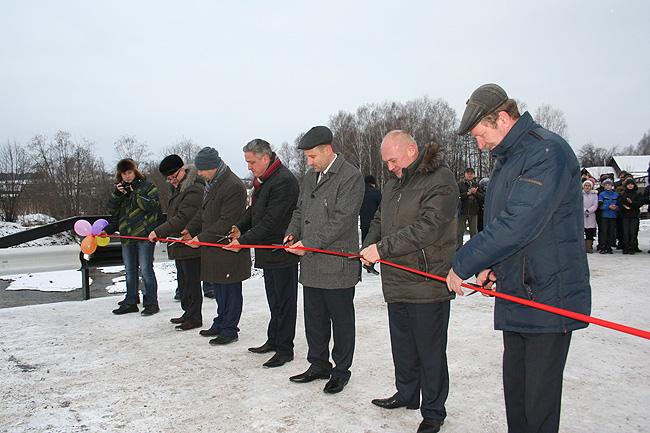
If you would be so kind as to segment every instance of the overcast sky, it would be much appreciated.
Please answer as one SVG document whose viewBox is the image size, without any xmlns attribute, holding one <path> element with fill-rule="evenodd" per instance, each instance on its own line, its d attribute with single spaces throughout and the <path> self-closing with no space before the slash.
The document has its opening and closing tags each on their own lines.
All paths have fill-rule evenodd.
<svg viewBox="0 0 650 433">
<path fill-rule="evenodd" d="M 127 133 L 148 144 L 158 159 L 163 148 L 186 136 L 202 146 L 214 146 L 240 176 L 248 175 L 240 147 L 258 136 L 277 146 L 315 125 L 324 124 L 340 110 L 355 111 L 361 104 L 408 100 L 425 96 L 445 99 L 461 118 L 466 100 L 475 88 L 487 82 L 498 82 L 512 97 L 525 102 L 530 111 L 545 103 L 563 110 L 568 126 L 568 140 L 576 150 L 589 141 L 600 147 L 635 145 L 650 128 L 650 2 L 646 1 L 403 1 L 160 1 L 61 1 L 0 0 L 0 140 L 25 143 L 37 133 L 51 137 L 60 129 L 94 142 L 96 151 L 110 166 L 115 162 L 114 142 Z"/>
</svg>

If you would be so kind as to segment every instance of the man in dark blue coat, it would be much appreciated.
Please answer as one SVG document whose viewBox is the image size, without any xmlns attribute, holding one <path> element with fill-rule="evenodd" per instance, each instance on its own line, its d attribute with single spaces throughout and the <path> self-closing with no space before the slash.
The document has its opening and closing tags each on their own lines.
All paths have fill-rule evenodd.
<svg viewBox="0 0 650 433">
<path fill-rule="evenodd" d="M 486 84 L 475 90 L 468 101 L 458 133 L 463 135 L 469 132 L 476 138 L 480 149 L 487 147 L 496 159 L 485 201 L 485 227 L 458 251 L 452 260 L 452 268 L 447 278 L 448 288 L 462 295 L 461 282 L 477 273 L 477 284 L 500 292 L 588 315 L 591 307 L 589 272 L 583 237 L 583 214 L 580 183 L 580 169 L 576 156 L 565 140 L 535 123 L 528 112 L 520 116 L 516 102 L 497 84 Z M 586 327 L 586 323 L 498 298 L 495 302 L 495 329 L 502 330 L 504 342 L 503 377 L 507 419 L 510 432 L 557 432 L 559 427 L 562 379 L 572 331 Z"/>
<path fill-rule="evenodd" d="M 261 139 L 254 139 L 244 146 L 243 151 L 249 169 L 255 177 L 251 204 L 232 228 L 231 242 L 227 249 L 238 250 L 235 245 L 270 245 L 282 243 L 285 231 L 290 221 L 298 199 L 299 185 L 294 175 L 285 167 L 272 149 L 269 143 Z M 299 257 L 282 249 L 266 249 L 260 248 L 255 250 L 255 267 L 263 269 L 264 274 L 265 288 L 271 316 L 267 331 L 267 340 L 263 345 L 247 349 L 254 353 L 277 352 L 262 366 L 269 367 L 279 367 L 294 359 L 294 343 L 297 309 L 298 263 Z"/>
</svg>

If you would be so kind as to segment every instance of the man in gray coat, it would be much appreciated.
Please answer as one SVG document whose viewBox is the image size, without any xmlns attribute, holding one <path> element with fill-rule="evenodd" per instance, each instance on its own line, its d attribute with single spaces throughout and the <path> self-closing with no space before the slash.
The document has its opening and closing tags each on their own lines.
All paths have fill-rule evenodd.
<svg viewBox="0 0 650 433">
<path fill-rule="evenodd" d="M 386 134 L 381 146 L 382 158 L 391 172 L 391 178 L 384 187 L 381 204 L 371 224 L 361 252 L 365 264 L 373 263 L 380 259 L 436 275 L 444 275 L 451 267 L 451 260 L 456 248 L 455 232 L 457 219 L 458 188 L 453 174 L 444 162 L 442 148 L 435 142 L 420 147 L 406 131 L 396 130 Z M 383 294 L 388 306 L 389 325 L 397 392 L 391 397 L 372 400 L 373 404 L 386 409 L 405 407 L 412 410 L 420 407 L 423 420 L 418 429 L 419 433 L 438 432 L 446 416 L 445 404 L 449 389 L 449 379 L 446 353 L 447 335 L 451 300 L 455 295 L 447 290 L 445 283 L 390 266 L 382 266 L 381 273 Z M 420 392 L 423 400 L 420 406 Z"/>
<path fill-rule="evenodd" d="M 312 170 L 308 170 L 304 177 L 296 210 L 286 231 L 285 244 L 293 246 L 287 250 L 300 256 L 300 280 L 304 290 L 304 318 L 310 368 L 303 373 L 289 378 L 292 382 L 304 383 L 319 379 L 329 379 L 323 391 L 327 393 L 338 393 L 345 387 L 351 374 L 349 369 L 352 363 L 355 341 L 354 293 L 356 284 L 360 278 L 361 265 L 359 261 L 340 256 L 305 251 L 302 247 L 321 249 L 352 254 L 358 254 L 358 217 L 364 193 L 364 182 L 360 171 L 344 160 L 343 155 L 333 152 L 331 144 L 333 139 L 331 131 L 326 126 L 316 126 L 304 135 L 297 147 L 303 151 Z M 334 340 L 332 356 L 335 366 L 330 362 L 329 344 L 332 331 Z"/>
</svg>

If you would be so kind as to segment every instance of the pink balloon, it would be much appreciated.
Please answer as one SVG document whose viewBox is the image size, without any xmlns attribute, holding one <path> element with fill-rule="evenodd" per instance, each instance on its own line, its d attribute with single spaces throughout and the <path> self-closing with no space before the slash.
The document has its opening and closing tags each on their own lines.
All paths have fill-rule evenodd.
<svg viewBox="0 0 650 433">
<path fill-rule="evenodd" d="M 93 223 L 91 230 L 91 234 L 96 235 L 97 235 L 102 232 L 107 225 L 108 225 L 108 221 L 104 219 L 99 219 Z"/>
<path fill-rule="evenodd" d="M 84 238 L 81 243 L 81 251 L 85 254 L 90 254 L 94 253 L 97 247 L 97 243 L 95 237 L 91 235 L 89 235 Z"/>
<path fill-rule="evenodd" d="M 87 236 L 92 234 L 92 230 L 91 226 L 89 222 L 85 220 L 78 220 L 74 225 L 74 229 L 77 234 L 81 236 Z"/>
</svg>

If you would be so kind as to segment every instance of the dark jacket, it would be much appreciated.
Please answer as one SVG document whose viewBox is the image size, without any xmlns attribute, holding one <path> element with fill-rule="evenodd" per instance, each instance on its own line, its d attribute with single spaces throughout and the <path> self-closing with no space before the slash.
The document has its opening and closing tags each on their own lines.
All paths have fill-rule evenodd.
<svg viewBox="0 0 650 433">
<path fill-rule="evenodd" d="M 285 235 L 293 234 L 296 241 L 302 241 L 305 247 L 320 249 L 357 255 L 359 251 L 358 217 L 361 204 L 363 199 L 364 185 L 363 177 L 359 170 L 346 161 L 343 155 L 339 154 L 321 181 L 317 182 L 318 173 L 310 168 L 304 176 L 297 207 Z M 342 256 L 309 252 L 300 258 L 300 274 L 299 281 L 305 286 L 324 289 L 337 289 L 354 287 L 360 278 L 361 263 L 358 259 L 352 260 Z"/>
<path fill-rule="evenodd" d="M 192 237 L 197 236 L 200 242 L 214 243 L 230 232 L 231 228 L 243 214 L 246 205 L 247 195 L 243 182 L 227 167 L 225 172 L 215 180 L 211 190 L 203 200 L 202 205 L 186 228 Z M 251 273 L 251 265 L 250 250 L 243 249 L 236 253 L 212 246 L 201 246 L 201 280 L 209 282 L 223 284 L 230 284 L 240 282 L 250 277 Z M 226 245 L 227 241 L 222 240 L 218 243 Z"/>
<path fill-rule="evenodd" d="M 158 221 L 163 218 L 157 189 L 152 183 L 144 179 L 135 178 L 131 185 L 133 190 L 123 195 L 117 188 L 113 191 L 108 201 L 107 210 L 113 217 L 105 230 L 108 235 L 118 231 L 123 236 L 148 237 L 149 233 L 158 225 Z M 143 242 L 149 242 L 148 239 L 131 239 L 121 238 L 121 243 L 127 245 Z"/>
<path fill-rule="evenodd" d="M 452 260 L 454 270 L 459 277 L 466 279 L 482 270 L 492 268 L 497 279 L 497 291 L 518 297 L 588 315 L 591 307 L 591 293 L 583 230 L 583 205 L 580 180 L 580 167 L 574 152 L 565 140 L 535 123 L 527 111 L 521 117 L 491 154 L 497 158 L 490 180 L 485 201 L 485 227 L 459 250 Z M 527 333 L 560 333 L 586 327 L 586 323 L 509 301 L 495 298 L 495 329 Z"/>
<path fill-rule="evenodd" d="M 270 245 L 283 243 L 285 232 L 291 220 L 292 214 L 296 207 L 299 191 L 299 184 L 294 175 L 286 167 L 281 166 L 277 171 L 256 188 L 254 203 L 248 207 L 236 225 L 243 234 L 239 239 L 240 244 Z M 275 250 L 269 249 L 255 249 L 255 267 L 265 269 L 276 269 L 291 266 L 299 261 L 299 256 L 289 253 L 282 249 Z"/>
<path fill-rule="evenodd" d="M 619 195 L 617 204 L 620 210 L 620 216 L 623 218 L 639 218 L 640 210 L 644 203 L 643 195 L 638 190 L 638 186 L 634 183 L 634 188 L 630 191 L 626 186 L 622 193 Z M 631 208 L 626 210 L 625 206 Z"/>
<path fill-rule="evenodd" d="M 381 192 L 370 184 L 365 184 L 365 192 L 360 211 L 360 228 L 368 228 L 381 202 L 382 198 Z"/>
<path fill-rule="evenodd" d="M 436 143 L 420 150 L 418 157 L 409 167 L 403 169 L 401 180 L 393 174 L 384 189 L 380 208 L 372 222 L 363 247 L 376 243 L 381 258 L 394 263 L 432 274 L 445 277 L 451 268 L 451 259 L 456 249 L 456 236 L 458 189 L 453 174 L 443 161 L 443 152 Z M 429 303 L 441 302 L 454 298 L 455 294 L 448 291 L 445 283 L 387 265 L 381 264 L 381 273 L 383 294 L 386 302 Z"/>
<path fill-rule="evenodd" d="M 192 165 L 187 165 L 185 175 L 176 188 L 171 185 L 172 191 L 168 204 L 167 218 L 166 222 L 155 228 L 155 232 L 158 238 L 178 237 L 195 215 L 202 203 L 205 185 L 205 181 L 198 173 L 197 169 Z M 182 243 L 169 242 L 167 247 L 168 257 L 171 259 L 187 259 L 200 257 L 201 253 L 200 249 L 194 249 Z"/>
<path fill-rule="evenodd" d="M 482 189 L 478 188 L 480 186 L 476 180 L 469 181 L 464 179 L 458 182 L 459 195 L 461 203 L 460 215 L 478 215 L 483 203 L 485 197 Z M 474 194 L 468 194 L 469 188 L 477 188 L 477 192 Z"/>
</svg>

